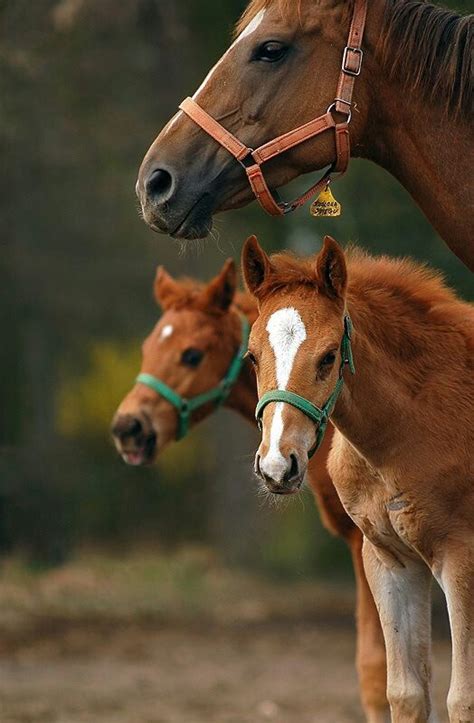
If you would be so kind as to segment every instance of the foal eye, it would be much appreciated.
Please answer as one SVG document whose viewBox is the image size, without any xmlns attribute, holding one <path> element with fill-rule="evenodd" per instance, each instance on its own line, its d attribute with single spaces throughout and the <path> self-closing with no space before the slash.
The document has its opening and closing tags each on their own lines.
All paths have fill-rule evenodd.
<svg viewBox="0 0 474 723">
<path fill-rule="evenodd" d="M 334 364 L 336 357 L 336 356 L 335 352 L 331 351 L 324 356 L 320 363 L 320 367 L 322 368 L 326 368 Z"/>
<path fill-rule="evenodd" d="M 257 364 L 255 356 L 249 351 L 248 351 L 246 355 L 246 358 L 248 358 L 252 365 L 255 366 Z"/>
<path fill-rule="evenodd" d="M 204 356 L 204 352 L 198 349 L 194 348 L 189 348 L 184 350 L 181 357 L 181 363 L 192 368 L 196 368 L 200 363 Z"/>
<path fill-rule="evenodd" d="M 282 59 L 287 53 L 289 47 L 279 41 L 269 41 L 260 45 L 256 50 L 254 54 L 253 60 L 268 62 L 276 62 Z"/>
</svg>

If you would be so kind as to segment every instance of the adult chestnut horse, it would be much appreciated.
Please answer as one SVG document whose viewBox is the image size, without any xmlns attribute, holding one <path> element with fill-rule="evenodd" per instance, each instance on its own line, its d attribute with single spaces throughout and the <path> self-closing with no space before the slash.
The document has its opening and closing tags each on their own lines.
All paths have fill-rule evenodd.
<svg viewBox="0 0 474 723">
<path fill-rule="evenodd" d="M 250 296 L 236 291 L 235 265 L 229 260 L 216 278 L 207 285 L 192 281 L 175 281 L 160 267 L 155 280 L 155 298 L 165 313 L 143 345 L 142 372 L 163 383 L 181 399 L 199 399 L 218 387 L 238 354 L 242 341 L 242 316 L 251 324 L 258 315 L 255 300 Z M 308 476 L 325 528 L 345 539 L 351 550 L 357 586 L 357 662 L 363 706 L 369 723 L 380 723 L 387 720 L 388 706 L 386 699 L 386 659 L 383 637 L 377 612 L 364 573 L 361 556 L 362 534 L 343 509 L 327 471 L 326 464 L 332 429 L 320 453 L 310 464 Z M 120 405 L 112 426 L 115 443 L 124 460 L 130 464 L 148 463 L 182 432 L 177 408 L 146 384 L 137 383 Z M 253 424 L 257 393 L 255 375 L 249 361 L 245 360 L 224 403 Z M 197 408 L 190 420 L 191 426 L 215 411 L 215 404 L 207 402 Z"/>
<path fill-rule="evenodd" d="M 239 25 L 236 39 L 193 96 L 164 128 L 145 155 L 136 185 L 145 221 L 156 231 L 187 239 L 203 237 L 211 230 L 213 213 L 244 205 L 254 199 L 248 179 L 270 212 L 279 212 L 268 188 L 279 188 L 295 177 L 328 166 L 342 171 L 349 157 L 348 137 L 351 155 L 370 159 L 393 174 L 405 187 L 452 250 L 469 268 L 474 269 L 474 246 L 472 220 L 474 208 L 472 110 L 474 16 L 462 17 L 421 0 L 274 0 L 252 0 Z M 261 164 L 265 180 L 259 174 Z"/>
<path fill-rule="evenodd" d="M 452 634 L 452 675 L 447 704 L 451 723 L 474 722 L 474 412 L 474 307 L 457 299 L 436 274 L 413 262 L 370 257 L 356 250 L 346 256 L 334 240 L 327 238 L 318 258 L 300 259 L 285 253 L 268 257 L 252 236 L 243 248 L 244 273 L 247 285 L 259 301 L 260 314 L 252 329 L 248 352 L 256 367 L 260 400 L 256 413 L 262 425 L 262 441 L 256 457 L 256 470 L 272 492 L 296 492 L 304 478 L 308 462 L 329 415 L 336 428 L 329 460 L 329 472 L 345 509 L 364 534 L 363 557 L 368 580 L 379 611 L 387 649 L 388 693 L 393 723 L 432 723 L 435 719 L 430 698 L 430 587 L 433 573 L 446 595 Z"/>
</svg>

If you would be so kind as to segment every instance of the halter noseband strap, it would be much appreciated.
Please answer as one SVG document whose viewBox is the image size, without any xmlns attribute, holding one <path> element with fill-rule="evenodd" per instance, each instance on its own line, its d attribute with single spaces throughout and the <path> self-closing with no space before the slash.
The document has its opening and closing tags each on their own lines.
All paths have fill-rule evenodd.
<svg viewBox="0 0 474 723">
<path fill-rule="evenodd" d="M 343 372 L 346 365 L 350 367 L 351 373 L 355 373 L 351 342 L 352 323 L 350 318 L 347 314 L 344 318 L 344 331 L 341 343 L 341 362 L 339 372 L 339 377 L 333 391 L 324 405 L 320 408 L 305 398 L 293 392 L 285 390 L 272 390 L 264 394 L 258 402 L 255 415 L 258 424 L 261 429 L 263 412 L 267 405 L 274 402 L 280 402 L 287 403 L 296 408 L 308 417 L 317 426 L 316 443 L 307 455 L 311 458 L 321 445 L 326 431 L 327 425 L 343 387 Z"/>
<path fill-rule="evenodd" d="M 343 174 L 347 169 L 350 157 L 349 125 L 351 118 L 352 98 L 355 80 L 360 75 L 363 57 L 363 52 L 361 48 L 367 13 L 367 0 L 354 0 L 353 14 L 347 44 L 344 49 L 339 80 L 335 99 L 324 114 L 295 129 L 284 134 L 266 143 L 255 150 L 246 146 L 203 109 L 191 98 L 187 98 L 179 105 L 180 109 L 233 156 L 244 168 L 252 190 L 258 201 L 267 213 L 274 216 L 284 215 L 295 210 L 305 203 L 313 196 L 320 193 L 330 180 L 333 173 Z M 263 163 L 316 136 L 330 129 L 334 129 L 336 158 L 327 172 L 305 193 L 292 202 L 278 202 L 267 185 L 261 167 Z M 346 119 L 338 124 L 334 119 L 333 112 L 345 115 Z"/>
<path fill-rule="evenodd" d="M 136 379 L 136 383 L 144 384 L 164 398 L 178 411 L 178 426 L 176 439 L 182 439 L 188 432 L 192 413 L 204 405 L 213 402 L 217 407 L 225 402 L 238 378 L 247 352 L 250 327 L 248 320 L 242 315 L 241 320 L 241 343 L 237 352 L 233 358 L 225 376 L 217 386 L 206 392 L 188 399 L 181 396 L 162 381 L 150 374 L 140 373 Z"/>
</svg>

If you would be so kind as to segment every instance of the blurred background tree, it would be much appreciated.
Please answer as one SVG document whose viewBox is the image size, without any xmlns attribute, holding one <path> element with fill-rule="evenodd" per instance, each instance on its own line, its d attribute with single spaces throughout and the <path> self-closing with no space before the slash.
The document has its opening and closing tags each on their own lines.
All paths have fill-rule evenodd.
<svg viewBox="0 0 474 723">
<path fill-rule="evenodd" d="M 215 237 L 183 256 L 174 241 L 154 235 L 138 218 L 134 189 L 137 168 L 153 137 L 228 45 L 231 27 L 245 4 L 240 0 L 120 0 L 0 0 L 0 81 L 1 87 L 0 140 L 4 171 L 1 178 L 0 314 L 3 336 L 0 353 L 0 549 L 23 549 L 34 564 L 59 564 L 85 543 L 128 545 L 140 541 L 172 547 L 198 542 L 216 548 L 226 561 L 260 567 L 274 573 L 305 575 L 348 569 L 344 546 L 322 532 L 312 501 L 300 499 L 274 510 L 258 501 L 250 470 L 257 436 L 229 412 L 202 425 L 191 437 L 166 452 L 155 469 L 129 469 L 117 458 L 107 435 L 110 418 L 138 369 L 140 341 L 158 318 L 150 291 L 156 265 L 163 262 L 174 274 L 196 274 L 208 279 L 229 255 L 238 258 L 241 243 L 249 232 L 256 232 L 269 250 L 289 246 L 301 252 L 315 251 L 327 230 L 343 241 L 355 240 L 373 251 L 413 255 L 443 269 L 449 280 L 467 299 L 473 294 L 471 274 L 450 253 L 396 181 L 368 162 L 354 162 L 336 190 L 345 210 L 341 220 L 315 223 L 305 211 L 277 223 L 253 206 L 217 219 Z M 461 11 L 472 10 L 472 1 L 447 3 Z"/>
</svg>

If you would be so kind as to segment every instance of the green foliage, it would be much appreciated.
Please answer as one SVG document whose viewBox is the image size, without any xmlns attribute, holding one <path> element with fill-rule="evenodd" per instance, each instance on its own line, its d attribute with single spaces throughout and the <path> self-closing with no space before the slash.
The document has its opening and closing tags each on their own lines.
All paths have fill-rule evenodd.
<svg viewBox="0 0 474 723">
<path fill-rule="evenodd" d="M 90 355 L 90 367 L 88 373 L 80 376 L 75 373 L 63 373 L 61 383 L 58 388 L 57 417 L 58 432 L 65 437 L 86 437 L 100 438 L 107 434 L 110 427 L 112 413 L 131 386 L 139 368 L 140 358 L 140 341 L 134 340 L 127 346 L 104 340 L 93 343 Z"/>
</svg>

